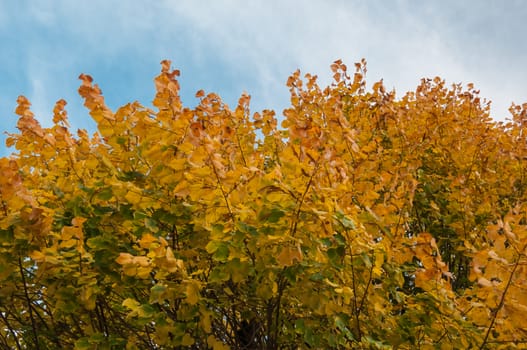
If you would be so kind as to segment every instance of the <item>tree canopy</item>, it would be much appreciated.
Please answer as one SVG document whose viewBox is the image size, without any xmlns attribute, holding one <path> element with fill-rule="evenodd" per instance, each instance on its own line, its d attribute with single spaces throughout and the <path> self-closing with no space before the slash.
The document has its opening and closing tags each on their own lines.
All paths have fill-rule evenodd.
<svg viewBox="0 0 527 350">
<path fill-rule="evenodd" d="M 448 86 L 441 78 L 423 79 L 416 90 L 398 98 L 379 81 L 368 90 L 365 79 L 366 61 L 356 63 L 352 74 L 340 60 L 332 63 L 333 84 L 321 89 L 315 76 L 297 71 L 287 80 L 292 102 L 279 119 L 271 109 L 250 114 L 250 95 L 243 94 L 233 110 L 214 93 L 197 92 L 198 107 L 184 107 L 180 98 L 177 69 L 172 71 L 170 61 L 163 61 L 160 75 L 155 78 L 155 95 L 152 109 L 133 101 L 112 112 L 106 105 L 101 91 L 89 75 L 81 75 L 80 93 L 98 129 L 91 137 L 85 130 L 71 131 L 63 99 L 55 104 L 52 127 L 43 128 L 30 110 L 30 103 L 23 95 L 17 100 L 18 131 L 6 139 L 14 154 L 0 159 L 0 345 L 2 349 L 292 349 L 303 348 L 402 349 L 527 348 L 527 191 L 527 104 L 511 106 L 511 121 L 497 123 L 489 116 L 489 102 L 480 97 L 472 84 Z"/>
</svg>

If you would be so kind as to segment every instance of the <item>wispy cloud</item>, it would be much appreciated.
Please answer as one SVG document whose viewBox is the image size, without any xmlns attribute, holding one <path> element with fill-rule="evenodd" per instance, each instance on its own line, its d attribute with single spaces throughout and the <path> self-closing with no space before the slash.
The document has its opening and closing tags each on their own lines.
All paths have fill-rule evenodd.
<svg viewBox="0 0 527 350">
<path fill-rule="evenodd" d="M 525 78 L 526 74 L 520 63 L 499 68 L 495 63 L 512 55 L 527 59 L 527 53 L 515 50 L 513 41 L 503 47 L 503 35 L 520 38 L 517 26 L 521 17 L 514 6 L 502 5 L 487 6 L 471 1 L 460 4 L 452 1 L 421 4 L 415 1 L 379 2 L 368 3 L 344 1 L 315 2 L 306 7 L 302 1 L 270 2 L 255 1 L 243 4 L 237 1 L 215 2 L 206 7 L 195 7 L 192 1 L 175 2 L 167 0 L 162 4 L 185 24 L 193 28 L 195 37 L 205 39 L 206 52 L 220 56 L 240 69 L 244 68 L 258 79 L 258 92 L 264 96 L 265 102 L 280 101 L 278 94 L 287 75 L 297 67 L 306 72 L 318 73 L 324 83 L 329 83 L 329 65 L 335 58 L 342 58 L 350 64 L 363 57 L 369 61 L 369 82 L 383 78 L 387 86 L 396 88 L 399 94 L 414 89 L 422 77 L 441 76 L 451 83 L 474 82 L 486 97 L 494 100 L 493 109 L 500 118 L 505 115 L 511 100 L 500 99 L 505 94 L 517 99 L 525 98 L 526 89 L 519 79 Z M 499 72 L 514 84 L 507 84 L 495 74 Z M 511 23 L 504 22 L 504 17 Z"/>
<path fill-rule="evenodd" d="M 324 84 L 329 82 L 329 63 L 338 58 L 342 58 L 351 63 L 370 53 L 375 46 L 367 40 L 382 35 L 365 14 L 363 7 L 351 10 L 342 2 L 315 2 L 306 7 L 301 1 L 275 2 L 252 1 L 242 5 L 237 1 L 217 2 L 198 9 L 191 1 L 175 2 L 167 0 L 163 3 L 175 17 L 193 29 L 193 37 L 204 41 L 201 52 L 217 56 L 245 74 L 250 75 L 258 91 L 252 91 L 272 107 L 285 102 L 287 98 L 287 91 L 283 84 L 289 74 L 297 68 L 320 75 Z"/>
<path fill-rule="evenodd" d="M 196 2 L 192 0 L 171 0 L 122 2 L 105 0 L 78 1 L 58 0 L 39 2 L 22 0 L 14 2 L 0 2 L 0 35 L 3 45 L 0 61 L 0 115 L 11 115 L 18 94 L 25 94 L 32 100 L 34 108 L 43 121 L 49 118 L 55 99 L 66 98 L 74 127 L 93 127 L 76 92 L 80 72 L 92 74 L 113 108 L 136 98 L 147 105 L 153 96 L 152 79 L 159 70 L 159 61 L 165 58 L 172 59 L 175 66 L 182 70 L 182 93 L 186 103 L 194 103 L 193 93 L 201 88 L 220 93 L 228 103 L 233 104 L 244 89 L 252 95 L 254 109 L 273 108 L 279 113 L 288 103 L 288 93 L 284 83 L 290 73 L 297 69 L 319 75 L 321 84 L 330 84 L 330 63 L 339 57 L 350 65 L 364 57 L 368 62 L 368 81 L 372 83 L 382 78 L 388 88 L 395 88 L 399 96 L 408 90 L 413 90 L 421 78 L 439 75 L 451 83 L 474 82 L 484 97 L 492 99 L 494 116 L 502 120 L 512 100 L 518 103 L 527 100 L 527 70 L 523 68 L 527 59 L 527 48 L 523 43 L 527 32 L 523 23 L 527 15 L 527 7 L 523 1 L 490 2 L 446 0 L 439 2 L 400 0 L 391 2 L 330 0 L 317 2 L 268 0 L 241 1 L 235 0 Z M 1 119 L 0 125 L 5 131 L 12 122 Z"/>
</svg>

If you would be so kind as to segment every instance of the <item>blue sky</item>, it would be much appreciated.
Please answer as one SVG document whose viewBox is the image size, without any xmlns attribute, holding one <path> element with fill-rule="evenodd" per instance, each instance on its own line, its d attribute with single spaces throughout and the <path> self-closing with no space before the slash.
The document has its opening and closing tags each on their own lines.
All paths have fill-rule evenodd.
<svg viewBox="0 0 527 350">
<path fill-rule="evenodd" d="M 288 105 L 287 76 L 297 69 L 319 75 L 322 84 L 330 83 L 330 64 L 338 57 L 350 66 L 364 57 L 368 62 L 367 82 L 372 83 L 382 78 L 389 89 L 394 88 L 399 96 L 416 87 L 422 77 L 442 76 L 449 83 L 474 83 L 484 97 L 493 101 L 492 115 L 496 119 L 506 119 L 511 101 L 520 104 L 527 101 L 527 28 L 524 23 L 527 16 L 527 1 L 439 0 L 435 1 L 257 0 L 250 1 L 136 0 L 123 1 L 105 0 L 76 1 L 70 0 L 0 0 L 0 130 L 13 132 L 17 121 L 14 112 L 17 95 L 25 95 L 33 104 L 32 108 L 43 125 L 50 126 L 53 105 L 60 97 L 65 99 L 73 128 L 86 128 L 93 133 L 95 127 L 77 94 L 79 73 L 90 74 L 101 88 L 111 109 L 135 100 L 149 106 L 154 92 L 152 79 L 159 73 L 161 59 L 170 59 L 181 72 L 182 97 L 185 105 L 196 105 L 194 94 L 199 89 L 217 93 L 230 105 L 234 105 L 243 90 L 252 95 L 252 111 L 270 108 L 280 113 Z M 3 133 L 0 137 L 0 155 L 7 155 Z"/>
</svg>

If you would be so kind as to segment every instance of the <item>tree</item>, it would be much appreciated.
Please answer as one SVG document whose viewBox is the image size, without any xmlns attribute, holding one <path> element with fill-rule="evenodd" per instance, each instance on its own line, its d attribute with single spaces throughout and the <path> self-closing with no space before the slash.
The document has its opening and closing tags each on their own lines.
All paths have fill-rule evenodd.
<svg viewBox="0 0 527 350">
<path fill-rule="evenodd" d="M 321 90 L 314 76 L 295 73 L 286 81 L 291 93 L 291 107 L 285 110 L 281 128 L 273 110 L 250 114 L 248 95 L 242 95 L 233 111 L 214 93 L 197 92 L 200 103 L 194 110 L 183 106 L 179 96 L 178 71 L 171 70 L 169 61 L 163 61 L 161 74 L 155 79 L 154 111 L 134 101 L 113 112 L 105 104 L 101 91 L 88 75 L 81 75 L 80 93 L 99 130 L 90 137 L 84 129 L 72 135 L 63 100 L 56 102 L 52 128 L 41 128 L 24 96 L 18 99 L 18 134 L 10 134 L 6 144 L 17 149 L 10 157 L 0 159 L 0 243 L 0 345 L 6 349 L 155 349 L 402 348 L 525 348 L 527 326 L 522 315 L 527 308 L 526 261 L 527 227 L 525 167 L 527 156 L 524 128 L 527 118 L 527 104 L 511 107 L 512 121 L 497 124 L 489 117 L 489 102 L 481 100 L 473 85 L 446 87 L 443 79 L 423 79 L 417 89 L 398 99 L 378 81 L 369 92 L 365 84 L 366 62 L 357 63 L 353 75 L 341 61 L 333 63 L 334 83 Z"/>
</svg>

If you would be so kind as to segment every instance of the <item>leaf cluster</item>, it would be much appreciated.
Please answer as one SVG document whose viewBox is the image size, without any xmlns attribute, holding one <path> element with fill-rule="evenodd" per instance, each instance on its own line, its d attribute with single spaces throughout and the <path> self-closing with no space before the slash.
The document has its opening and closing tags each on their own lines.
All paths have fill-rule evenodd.
<svg viewBox="0 0 527 350">
<path fill-rule="evenodd" d="M 323 90 L 313 75 L 295 72 L 287 81 L 292 101 L 281 122 L 270 109 L 250 114 L 250 97 L 244 93 L 233 110 L 214 93 L 197 92 L 198 107 L 184 107 L 179 96 L 178 72 L 165 60 L 156 79 L 152 110 L 134 101 L 112 112 L 106 105 L 101 91 L 89 75 L 81 75 L 80 93 L 98 129 L 91 137 L 84 129 L 72 134 L 63 99 L 55 104 L 52 127 L 41 127 L 24 96 L 18 98 L 18 133 L 9 135 L 6 143 L 17 150 L 9 157 L 0 159 L 0 341 L 1 349 L 230 349 L 341 348 L 387 349 L 526 348 L 527 326 L 523 314 L 527 309 L 527 212 L 526 145 L 527 105 L 511 107 L 512 121 L 497 124 L 489 117 L 489 102 L 481 99 L 472 84 L 447 86 L 441 78 L 423 79 L 417 89 L 399 98 L 379 82 L 366 89 L 366 62 L 362 60 L 351 74 L 340 60 L 331 65 L 335 81 Z"/>
</svg>

